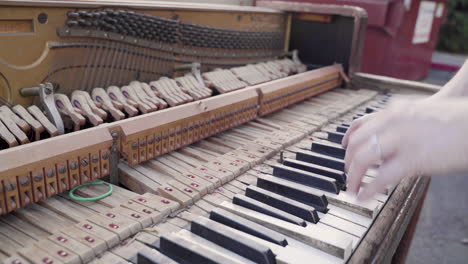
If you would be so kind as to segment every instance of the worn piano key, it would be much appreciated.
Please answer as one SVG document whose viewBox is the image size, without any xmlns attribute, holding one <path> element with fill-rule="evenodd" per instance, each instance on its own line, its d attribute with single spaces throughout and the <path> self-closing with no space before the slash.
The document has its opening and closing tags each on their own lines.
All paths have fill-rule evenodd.
<svg viewBox="0 0 468 264">
<path fill-rule="evenodd" d="M 0 106 L 0 112 L 2 112 L 8 116 L 9 116 L 12 121 L 24 132 L 26 133 L 30 131 L 31 128 L 29 124 L 24 120 L 14 113 L 13 112 L 8 106 L 4 105 L 2 106 Z"/>
<path fill-rule="evenodd" d="M 107 249 L 106 241 L 103 240 L 103 238 L 93 235 L 75 227 L 76 226 L 71 226 L 61 230 L 60 233 L 56 234 L 56 236 L 62 234 L 71 238 L 92 249 L 93 255 L 97 255 L 103 252 Z"/>
<path fill-rule="evenodd" d="M 209 217 L 212 220 L 241 231 L 251 235 L 265 240 L 278 245 L 285 247 L 288 243 L 285 237 L 281 234 L 271 230 L 263 226 L 251 221 L 236 215 L 220 208 L 216 208 L 211 211 Z"/>
<path fill-rule="evenodd" d="M 306 222 L 302 219 L 297 217 L 278 209 L 243 195 L 237 194 L 233 199 L 233 204 L 239 205 L 246 208 L 268 215 L 300 226 L 307 226 Z"/>
<path fill-rule="evenodd" d="M 49 134 L 51 137 L 59 135 L 59 131 L 58 130 L 47 118 L 42 112 L 36 105 L 31 105 L 33 106 L 29 106 L 27 109 L 32 116 L 39 122 L 41 123 L 41 124 Z"/>
<path fill-rule="evenodd" d="M 45 251 L 41 248 L 39 248 L 35 246 L 27 248 L 22 248 L 18 249 L 18 253 L 23 257 L 32 263 L 61 263 L 65 263 L 60 260 L 54 256 Z"/>
<path fill-rule="evenodd" d="M 66 235 L 62 233 L 57 233 L 59 234 L 55 234 L 48 237 L 49 240 L 60 246 L 77 255 L 83 263 L 89 262 L 91 260 L 95 257 L 95 254 L 92 248 L 91 248 L 87 245 L 83 244 L 72 237 Z"/>
<path fill-rule="evenodd" d="M 297 182 L 302 184 L 338 194 L 340 190 L 341 186 L 338 185 L 336 180 L 334 179 L 323 176 L 313 173 L 302 170 L 292 167 L 285 166 L 280 164 L 272 165 L 273 169 L 273 175 L 277 177 L 283 178 L 292 181 Z"/>
<path fill-rule="evenodd" d="M 30 262 L 24 258 L 18 255 L 13 255 L 3 261 L 4 264 L 29 264 L 32 262 Z"/>
<path fill-rule="evenodd" d="M 280 195 L 254 186 L 249 186 L 246 191 L 246 196 L 279 209 L 300 218 L 313 223 L 317 223 L 319 221 L 319 217 L 315 208 Z"/>
<path fill-rule="evenodd" d="M 180 206 L 177 202 L 151 193 L 145 193 L 145 194 L 138 196 L 132 198 L 131 200 L 158 211 L 162 214 L 166 216 L 178 210 Z"/>
<path fill-rule="evenodd" d="M 49 240 L 42 240 L 35 244 L 39 248 L 40 248 L 46 252 L 50 255 L 61 261 L 65 263 L 77 264 L 81 263 L 80 258 L 77 254 L 74 253 L 70 250 L 64 247 L 60 246 Z"/>
<path fill-rule="evenodd" d="M 341 144 L 342 140 L 344 136 L 344 133 L 336 132 L 329 132 L 331 131 L 327 132 L 328 134 L 328 140 L 335 143 Z"/>
<path fill-rule="evenodd" d="M 110 252 L 106 252 L 106 253 L 90 262 L 89 264 L 106 264 L 110 263 L 117 264 L 128 264 L 128 261 Z"/>
<path fill-rule="evenodd" d="M 107 246 L 107 248 L 111 248 L 119 243 L 120 240 L 118 235 L 100 226 L 89 221 L 85 220 L 75 225 L 76 228 L 80 230 L 90 234 L 93 238 L 97 237 L 105 241 Z"/>
<path fill-rule="evenodd" d="M 161 237 L 160 244 L 160 251 L 164 254 L 178 262 L 182 264 L 189 263 L 204 263 L 208 264 L 225 263 L 229 264 L 234 263 L 242 263 L 224 255 L 222 255 L 212 250 L 210 250 L 198 244 L 189 241 L 175 234 L 169 234 Z"/>
<path fill-rule="evenodd" d="M 345 189 L 346 185 L 346 175 L 344 172 L 317 165 L 307 162 L 291 159 L 285 159 L 283 162 L 284 165 L 306 171 L 316 174 L 317 174 L 334 179 L 340 184 L 342 189 Z"/>
<path fill-rule="evenodd" d="M 8 145 L 9 147 L 13 147 L 18 145 L 19 144 L 15 137 L 1 121 L 0 119 L 0 138 L 5 141 Z"/>
<path fill-rule="evenodd" d="M 258 176 L 257 182 L 257 186 L 259 187 L 287 197 L 301 202 L 313 206 L 317 210 L 321 212 L 326 212 L 328 203 L 327 199 L 323 193 L 317 190 L 292 182 L 274 177 L 266 175 Z"/>
<path fill-rule="evenodd" d="M 88 103 L 87 98 L 82 95 L 78 93 L 74 93 L 76 94 L 73 94 L 71 99 L 72 105 L 76 108 L 80 109 L 82 113 L 89 121 L 93 126 L 97 126 L 103 123 L 103 119 L 98 115 L 94 113 L 92 108 L 91 107 Z"/>
<path fill-rule="evenodd" d="M 26 135 L 14 121 L 10 116 L 9 114 L 4 111 L 0 111 L 0 122 L 4 122 L 3 123 L 14 136 L 15 136 L 19 143 L 24 144 L 29 143 L 29 139 Z"/>
<path fill-rule="evenodd" d="M 336 146 L 332 144 L 330 144 L 325 141 L 317 142 L 318 141 L 313 141 L 312 143 L 311 150 L 318 153 L 334 157 L 340 159 L 344 159 L 346 151 L 344 148 Z"/>
<path fill-rule="evenodd" d="M 296 154 L 296 159 L 302 161 L 312 163 L 333 169 L 341 171 L 344 171 L 344 161 L 341 159 L 339 159 L 324 155 L 307 151 L 297 151 Z"/>
<path fill-rule="evenodd" d="M 235 205 L 228 202 L 222 202 L 219 207 L 262 225 L 266 227 L 285 234 L 313 247 L 317 248 L 342 259 L 346 259 L 350 256 L 352 248 L 352 239 L 350 239 L 348 234 L 332 229 L 326 229 L 321 225 L 309 225 L 305 227 L 298 226 L 273 217 L 256 212 L 252 210 Z"/>
<path fill-rule="evenodd" d="M 131 117 L 132 117 L 138 114 L 138 109 L 135 107 L 138 107 L 138 104 L 132 101 L 127 99 L 122 93 L 120 89 L 116 86 L 109 86 L 107 89 L 107 93 L 108 95 L 113 101 L 114 106 L 118 107 L 121 105 L 127 114 Z"/>
<path fill-rule="evenodd" d="M 211 220 L 203 217 L 200 217 L 191 222 L 191 232 L 221 246 L 257 263 L 275 263 L 274 256 L 270 249 L 254 242 L 243 238 L 239 236 L 228 227 Z"/>
<path fill-rule="evenodd" d="M 336 128 L 336 131 L 342 133 L 346 133 L 349 127 L 349 126 L 338 125 Z"/>
<path fill-rule="evenodd" d="M 158 193 L 162 196 L 174 201 L 178 202 L 181 206 L 182 207 L 186 207 L 192 204 L 193 204 L 193 202 L 192 198 L 183 192 L 167 184 L 164 184 L 157 188 Z"/>
</svg>

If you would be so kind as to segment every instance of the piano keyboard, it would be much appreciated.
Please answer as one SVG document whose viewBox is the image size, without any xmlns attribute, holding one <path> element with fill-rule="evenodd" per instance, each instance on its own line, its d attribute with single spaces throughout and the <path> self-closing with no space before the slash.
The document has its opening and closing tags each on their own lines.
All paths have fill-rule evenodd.
<svg viewBox="0 0 468 264">
<path fill-rule="evenodd" d="M 243 263 L 309 263 L 312 259 L 319 263 L 345 263 L 359 244 L 391 193 L 392 188 L 365 203 L 356 201 L 345 189 L 346 176 L 343 172 L 343 150 L 338 142 L 353 118 L 384 106 L 390 97 L 367 90 L 352 91 L 337 89 L 275 113 L 132 167 L 122 161 L 119 165 L 121 183 L 131 190 L 115 186 L 113 195 L 96 202 L 80 202 L 71 200 L 65 192 L 0 217 L 0 235 L 2 239 L 0 258 L 6 263 Z M 107 185 L 95 185 L 81 188 L 76 192 L 83 197 L 95 196 L 107 192 Z M 375 171 L 369 171 L 363 180 L 363 185 L 376 176 Z"/>
</svg>

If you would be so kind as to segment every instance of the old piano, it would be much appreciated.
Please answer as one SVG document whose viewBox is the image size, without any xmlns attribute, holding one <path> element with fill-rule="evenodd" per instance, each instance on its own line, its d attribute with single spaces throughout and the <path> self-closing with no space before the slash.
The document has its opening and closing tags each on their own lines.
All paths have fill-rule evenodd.
<svg viewBox="0 0 468 264">
<path fill-rule="evenodd" d="M 379 263 L 403 260 L 428 184 L 428 178 L 411 178 L 388 188 L 369 202 L 358 202 L 346 190 L 346 176 L 343 170 L 344 149 L 339 144 L 352 119 L 383 108 L 394 98 L 404 96 L 425 97 L 437 91 L 440 87 L 358 73 L 367 15 L 364 10 L 353 7 L 257 1 L 257 7 L 173 3 L 137 0 L 115 1 L 30 1 L 0 1 L 0 261 L 10 264 L 29 263 Z M 377 176 L 374 168 L 363 179 L 363 186 Z"/>
</svg>

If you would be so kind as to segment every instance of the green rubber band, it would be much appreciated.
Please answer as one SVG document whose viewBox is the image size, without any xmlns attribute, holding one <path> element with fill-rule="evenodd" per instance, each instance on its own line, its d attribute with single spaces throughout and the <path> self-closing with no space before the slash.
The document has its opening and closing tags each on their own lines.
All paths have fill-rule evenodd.
<svg viewBox="0 0 468 264">
<path fill-rule="evenodd" d="M 112 194 L 113 190 L 113 186 L 110 184 L 108 184 L 103 181 L 96 181 L 92 182 L 88 182 L 78 186 L 76 186 L 70 190 L 69 195 L 70 198 L 77 201 L 97 201 L 102 199 Z M 83 187 L 91 185 L 100 185 L 103 184 L 107 184 L 109 187 L 109 191 L 99 196 L 93 197 L 79 197 L 74 195 L 74 192 L 80 188 Z"/>
</svg>

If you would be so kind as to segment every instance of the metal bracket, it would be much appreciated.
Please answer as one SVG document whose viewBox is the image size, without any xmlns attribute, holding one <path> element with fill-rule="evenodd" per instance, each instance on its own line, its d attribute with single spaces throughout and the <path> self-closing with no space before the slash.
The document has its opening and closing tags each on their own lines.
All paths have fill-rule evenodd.
<svg viewBox="0 0 468 264">
<path fill-rule="evenodd" d="M 54 95 L 54 88 L 52 83 L 46 82 L 48 83 L 41 84 L 37 87 L 27 88 L 22 88 L 19 93 L 23 96 L 39 96 L 41 104 L 46 113 L 47 118 L 53 123 L 59 132 L 59 134 L 64 134 L 64 124 L 60 114 L 55 104 Z"/>
<path fill-rule="evenodd" d="M 119 178 L 118 165 L 120 158 L 120 154 L 118 144 L 119 136 L 119 132 L 117 131 L 111 131 L 111 135 L 113 139 L 112 145 L 110 151 L 111 151 L 110 162 L 110 183 L 116 185 L 120 184 L 119 183 Z"/>
</svg>

